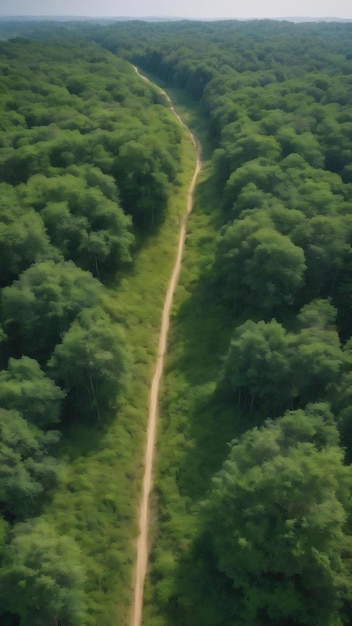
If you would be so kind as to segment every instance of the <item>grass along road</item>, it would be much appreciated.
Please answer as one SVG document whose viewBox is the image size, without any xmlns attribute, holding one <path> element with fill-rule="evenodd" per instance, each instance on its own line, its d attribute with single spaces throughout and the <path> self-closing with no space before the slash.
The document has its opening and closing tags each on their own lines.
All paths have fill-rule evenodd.
<svg viewBox="0 0 352 626">
<path fill-rule="evenodd" d="M 180 224 L 179 239 L 175 262 L 168 285 L 163 309 L 156 366 L 152 381 L 149 403 L 149 412 L 146 439 L 144 470 L 139 519 L 139 535 L 137 543 L 136 565 L 135 570 L 133 599 L 130 626 L 140 626 L 142 621 L 144 584 L 148 562 L 148 536 L 150 501 L 150 495 L 152 487 L 154 457 L 158 412 L 158 402 L 160 383 L 164 366 L 164 360 L 167 344 L 167 339 L 172 303 L 180 272 L 188 217 L 192 210 L 193 202 L 193 195 L 197 178 L 201 168 L 200 147 L 194 135 L 174 109 L 171 99 L 165 91 L 161 90 L 169 103 L 170 109 L 178 120 L 187 130 L 195 148 L 197 157 L 194 173 L 188 190 L 186 208 L 185 212 Z M 144 80 L 150 80 L 140 75 L 135 67 L 137 73 Z"/>
</svg>

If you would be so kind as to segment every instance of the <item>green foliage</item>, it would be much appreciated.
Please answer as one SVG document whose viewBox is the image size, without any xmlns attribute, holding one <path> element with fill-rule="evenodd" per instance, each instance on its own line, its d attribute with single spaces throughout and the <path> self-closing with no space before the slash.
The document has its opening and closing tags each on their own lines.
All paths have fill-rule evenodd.
<svg viewBox="0 0 352 626">
<path fill-rule="evenodd" d="M 87 572 L 87 602 L 89 609 L 88 626 L 102 626 L 116 622 L 127 625 L 130 611 L 132 570 L 134 563 L 134 540 L 137 533 L 135 512 L 138 508 L 142 472 L 141 459 L 143 455 L 145 426 L 151 372 L 155 362 L 160 324 L 160 314 L 170 273 L 174 260 L 178 235 L 177 220 L 184 210 L 188 186 L 194 167 L 194 149 L 187 139 L 182 146 L 184 162 L 182 174 L 171 198 L 165 221 L 158 232 L 152 235 L 137 252 L 133 272 L 122 275 L 118 288 L 115 282 L 111 285 L 104 303 L 113 321 L 124 325 L 131 359 L 128 364 L 125 390 L 119 390 L 119 381 L 113 383 L 114 399 L 122 391 L 118 399 L 118 409 L 113 416 L 104 412 L 108 398 L 104 396 L 100 426 L 95 413 L 94 419 L 74 419 L 74 412 L 67 410 L 68 424 L 59 452 L 68 462 L 52 501 L 46 508 L 46 518 L 59 532 L 73 536 L 82 549 L 82 562 Z M 79 320 L 77 327 L 80 337 L 84 336 L 84 324 Z M 87 403 L 85 390 L 80 400 Z M 78 372 L 76 367 L 74 382 L 77 382 Z M 74 362 L 68 366 L 74 369 Z"/>
<path fill-rule="evenodd" d="M 346 65 L 351 25 L 267 23 L 231 23 L 135 24 L 113 25 L 96 35 L 108 48 L 122 52 L 141 66 L 199 99 L 213 144 L 212 177 L 213 194 L 200 196 L 197 218 L 191 216 L 189 245 L 200 257 L 187 258 L 173 323 L 160 438 L 156 502 L 158 518 L 147 597 L 146 624 L 211 625 L 275 623 L 279 624 L 318 623 L 336 626 L 349 620 L 344 604 L 350 602 L 349 469 L 344 468 L 333 418 L 326 407 L 307 408 L 307 402 L 331 400 L 344 432 L 344 444 L 351 434 L 349 349 L 343 350 L 340 343 L 351 335 L 350 264 L 350 212 L 351 208 L 349 127 L 348 97 L 351 92 L 351 74 Z M 285 486 L 281 481 L 280 468 L 268 467 L 267 491 L 248 482 L 252 519 L 242 519 L 241 489 L 228 496 L 236 499 L 234 515 L 217 501 L 213 507 L 220 520 L 219 542 L 225 534 L 223 555 L 236 569 L 235 584 L 249 574 L 240 589 L 234 590 L 233 577 L 221 571 L 207 543 L 209 535 L 218 536 L 215 518 L 209 522 L 208 534 L 198 538 L 197 501 L 205 495 L 209 476 L 223 456 L 223 441 L 272 415 L 299 406 L 290 419 L 298 424 L 284 461 L 279 448 L 276 462 L 296 480 L 293 502 L 307 506 L 307 524 L 288 529 L 296 554 L 285 554 L 284 508 Z M 243 570 L 239 545 L 230 544 L 239 523 L 253 531 L 253 546 L 263 538 L 263 558 L 257 550 L 243 547 Z M 206 233 L 201 230 L 207 212 L 214 215 Z M 307 426 L 307 439 L 301 443 L 298 422 Z M 272 570 L 254 569 L 266 556 Z M 291 568 L 293 574 L 275 570 L 276 555 L 279 566 Z M 204 80 L 198 91 L 195 79 L 197 68 Z M 302 556 L 295 538 L 307 547 Z M 265 521 L 266 499 L 271 509 Z M 217 236 L 216 248 L 209 244 Z M 326 428 L 332 439 L 323 436 Z M 227 327 L 232 316 L 232 330 Z"/>
<path fill-rule="evenodd" d="M 1 340 L 5 344 L 1 355 L 0 394 L 2 442 L 0 488 L 1 510 L 12 525 L 18 519 L 28 519 L 45 507 L 46 516 L 13 529 L 13 540 L 5 549 L 0 577 L 0 622 L 6 624 L 108 624 L 117 619 L 122 625 L 128 612 L 136 501 L 139 497 L 140 462 L 149 377 L 156 348 L 162 302 L 178 235 L 174 225 L 184 208 L 187 186 L 193 164 L 193 149 L 156 90 L 139 79 L 131 65 L 78 36 L 53 41 L 51 32 L 47 43 L 15 38 L 0 45 L 1 92 L 0 97 L 0 168 L 1 186 L 0 245 L 1 326 Z M 143 185 L 134 190 L 133 203 L 128 207 L 127 196 L 116 182 L 138 177 L 146 169 Z M 123 158 L 132 142 L 145 148 L 145 163 L 130 159 L 123 170 Z M 58 464 L 51 455 L 60 435 L 49 428 L 62 419 L 63 436 L 54 453 L 66 462 Z M 137 249 L 129 210 L 134 216 L 141 211 Z M 7 540 L 8 523 L 1 521 L 1 553 Z M 59 378 L 63 392 L 48 375 Z M 180 150 L 187 161 L 179 168 Z M 156 232 L 166 219 L 160 240 Z M 76 551 L 74 536 L 83 551 Z M 172 189 L 174 198 L 166 210 Z M 181 188 L 170 187 L 177 180 Z M 160 249 L 164 260 L 160 267 Z"/>
<path fill-rule="evenodd" d="M 329 302 L 319 300 L 315 300 L 303 307 L 298 317 L 301 328 L 292 341 L 292 362 L 296 391 L 302 403 L 334 396 L 338 387 L 341 375 L 347 365 L 344 354 L 341 350 L 340 340 L 334 323 L 336 312 Z"/>
<path fill-rule="evenodd" d="M 284 623 L 311 624 L 311 615 L 320 624 L 332 624 L 342 605 L 351 595 L 351 575 L 348 564 L 351 554 L 351 539 L 349 535 L 350 511 L 351 469 L 343 466 L 343 457 L 338 445 L 338 434 L 331 414 L 325 405 L 310 405 L 306 411 L 292 411 L 276 422 L 267 422 L 263 429 L 250 431 L 234 442 L 228 459 L 214 481 L 207 501 L 204 506 L 204 516 L 210 535 L 217 567 L 232 581 L 236 618 L 240 624 L 280 624 Z"/>
<path fill-rule="evenodd" d="M 233 393 L 237 392 L 239 405 L 251 409 L 256 402 L 260 405 L 262 414 L 268 411 L 278 413 L 290 403 L 292 395 L 292 372 L 290 346 L 287 335 L 281 324 L 274 320 L 266 324 L 262 321 L 255 323 L 250 319 L 236 329 L 227 354 L 224 366 L 224 375 L 225 383 Z"/>
<path fill-rule="evenodd" d="M 0 559 L 2 559 L 3 552 L 7 542 L 7 540 L 9 529 L 9 525 L 1 515 L 0 520 Z"/>
<path fill-rule="evenodd" d="M 62 342 L 57 345 L 49 362 L 49 367 L 55 378 L 63 383 L 73 404 L 76 413 L 83 415 L 87 412 L 97 416 L 99 421 L 101 417 L 101 413 L 106 411 L 109 406 L 116 406 L 116 400 L 120 395 L 128 365 L 128 358 L 126 352 L 125 341 L 120 327 L 112 324 L 109 316 L 101 308 L 83 311 L 63 336 Z"/>
<path fill-rule="evenodd" d="M 78 626 L 84 626 L 87 616 L 84 590 L 84 573 L 80 564 L 80 553 L 73 539 L 67 536 L 58 536 L 52 528 L 43 520 L 34 521 L 18 524 L 13 529 L 10 542 L 6 548 L 0 575 L 1 585 L 0 598 L 2 607 L 11 614 L 18 615 L 23 626 L 45 626 L 62 622 Z"/>
<path fill-rule="evenodd" d="M 21 192 L 26 203 L 32 205 L 39 210 L 52 243 L 59 249 L 66 260 L 70 259 L 84 269 L 89 269 L 100 277 L 99 266 L 111 272 L 127 262 L 131 262 L 130 249 L 134 239 L 130 229 L 131 223 L 118 204 L 117 191 L 112 178 L 103 174 L 95 168 L 77 168 L 73 173 L 48 178 L 41 175 L 33 176 Z"/>
<path fill-rule="evenodd" d="M 161 298 L 159 272 L 167 272 L 148 245 L 131 275 L 123 273 L 133 248 L 130 213 L 140 233 L 149 230 L 152 244 L 179 166 L 180 130 L 161 103 L 163 98 L 102 47 L 120 53 L 186 92 L 201 105 L 191 109 L 209 131 L 207 148 L 213 152 L 207 185 L 199 190 L 197 216 L 190 219 L 189 249 L 171 329 L 170 358 L 163 405 L 156 499 L 159 519 L 147 598 L 146 623 L 179 626 L 190 622 L 204 626 L 317 623 L 337 626 L 350 620 L 345 603 L 350 603 L 350 473 L 343 465 L 332 416 L 326 406 L 306 403 L 330 400 L 346 446 L 351 440 L 351 220 L 351 26 L 347 24 L 295 24 L 267 21 L 222 23 L 10 25 L 11 32 L 32 33 L 47 44 L 15 39 L 0 45 L 0 70 L 2 74 L 0 161 L 5 222 L 0 229 L 2 286 L 13 284 L 4 294 L 1 322 L 8 334 L 5 352 L 17 358 L 26 353 L 49 365 L 68 393 L 66 413 L 77 430 L 75 443 L 65 442 L 72 461 L 49 518 L 83 544 L 82 558 L 88 565 L 89 626 L 111 623 L 117 617 L 105 595 L 116 579 L 124 590 L 130 585 L 128 559 L 114 546 L 131 545 L 131 511 L 124 490 L 138 492 L 138 466 L 131 459 L 132 439 L 141 426 L 153 351 L 147 335 L 156 333 L 156 312 L 143 296 L 145 286 Z M 62 266 L 62 256 L 114 285 L 112 274 L 118 268 L 121 281 L 117 297 L 103 288 L 95 301 L 82 295 L 83 311 L 71 289 L 52 289 L 53 297 L 30 287 L 32 307 L 20 291 L 28 293 L 27 272 L 44 262 Z M 199 537 L 198 501 L 205 498 L 210 478 L 223 462 L 226 442 L 250 426 L 293 406 L 298 409 L 239 440 L 210 494 L 208 533 Z M 98 415 L 114 405 L 118 395 L 119 415 L 113 435 L 105 419 L 106 435 L 98 445 L 92 424 L 71 420 L 76 411 Z M 133 342 L 131 388 L 119 389 L 126 345 L 118 334 L 121 322 L 127 327 L 129 343 Z M 129 469 L 119 474 L 119 488 L 104 480 L 115 457 L 124 458 Z M 32 361 L 24 382 L 39 403 L 36 381 L 42 375 Z M 7 395 L 13 383 L 13 361 L 2 374 Z M 156 244 L 163 257 L 169 250 L 171 238 Z M 128 599 L 119 602 L 119 621 L 124 621 Z M 49 337 L 50 349 L 39 345 L 42 332 Z M 56 299 L 65 300 L 66 311 L 58 311 Z M 23 302 L 31 324 L 18 312 Z M 109 366 L 119 382 L 115 389 Z M 11 312 L 6 300 L 13 293 Z"/>
<path fill-rule="evenodd" d="M 260 321 L 256 323 L 250 319 L 236 328 L 225 359 L 223 379 L 219 387 L 230 390 L 232 399 L 237 394 L 239 407 L 248 412 L 256 408 L 264 418 L 267 414 L 278 415 L 284 408 L 290 408 L 294 405 L 303 406 L 309 401 L 334 397 L 339 386 L 340 377 L 347 365 L 347 360 L 341 348 L 339 337 L 334 324 L 337 312 L 327 300 L 316 300 L 304 306 L 298 316 L 299 330 L 294 333 L 287 333 L 282 325 L 274 319 L 267 323 Z"/>
<path fill-rule="evenodd" d="M 31 423 L 40 427 L 44 428 L 59 421 L 62 401 L 64 397 L 64 393 L 60 388 L 56 386 L 52 380 L 45 376 L 38 363 L 34 359 L 24 356 L 19 359 L 10 358 L 7 370 L 0 371 L 0 406 L 5 409 L 18 411 L 27 420 Z"/>
<path fill-rule="evenodd" d="M 34 262 L 50 258 L 59 260 L 60 253 L 51 246 L 41 217 L 32 209 L 26 209 L 21 205 L 14 189 L 8 184 L 0 183 L 0 212 L 1 216 L 0 227 L 0 247 L 1 251 L 0 262 L 0 285 L 4 286 L 26 269 Z"/>
<path fill-rule="evenodd" d="M 218 190 L 218 201 L 225 210 L 224 221 L 263 209 L 272 217 L 271 229 L 277 230 L 291 241 L 274 235 L 264 242 L 258 242 L 258 253 L 253 234 L 250 242 L 241 240 L 226 248 L 232 229 L 230 224 L 220 234 L 215 266 L 219 297 L 226 299 L 236 314 L 253 306 L 267 315 L 297 301 L 302 305 L 311 297 L 334 297 L 335 301 L 345 299 L 345 278 L 350 256 L 350 212 L 351 194 L 349 173 L 351 118 L 347 103 L 351 88 L 350 62 L 348 55 L 350 25 L 277 23 L 268 21 L 256 24 L 231 22 L 206 25 L 199 23 L 184 24 L 128 25 L 111 27 L 108 35 L 102 32 L 96 37 L 110 48 L 119 50 L 168 82 L 181 86 L 200 100 L 214 141 L 213 174 Z M 206 66 L 208 70 L 200 93 L 192 89 L 194 75 Z M 286 219 L 274 220 L 273 207 L 281 206 L 286 212 Z M 349 315 L 339 317 L 347 328 Z M 277 278 L 278 284 L 268 278 L 269 273 Z M 138 49 L 133 41 L 138 31 Z M 248 248 L 248 261 L 244 248 Z"/>
<path fill-rule="evenodd" d="M 270 218 L 263 216 L 262 227 L 251 217 L 247 217 L 224 228 L 220 237 L 214 265 L 214 278 L 224 295 L 225 299 L 233 298 L 235 309 L 238 303 L 271 314 L 275 307 L 285 304 L 292 305 L 299 287 L 303 284 L 303 276 L 306 269 L 303 250 L 292 243 L 287 235 L 282 235 L 270 226 Z"/>
<path fill-rule="evenodd" d="M 48 490 L 54 486 L 56 481 L 57 465 L 52 457 L 48 456 L 48 451 L 58 440 L 59 434 L 53 430 L 45 434 L 37 428 L 29 424 L 18 411 L 0 409 L 0 430 L 1 434 L 0 455 L 0 496 L 1 508 L 9 516 L 23 517 L 34 512 L 39 500 Z"/>
<path fill-rule="evenodd" d="M 217 192 L 209 198 L 203 195 L 204 210 L 218 215 L 202 239 L 207 252 L 197 248 L 202 261 L 188 264 L 179 296 L 190 300 L 176 312 L 170 365 L 177 371 L 168 373 L 163 429 L 159 449 L 158 503 L 159 527 L 149 588 L 147 624 L 177 624 L 192 623 L 212 626 L 233 623 L 321 624 L 336 625 L 348 621 L 343 604 L 350 601 L 349 470 L 344 468 L 335 428 L 326 424 L 333 419 L 326 408 L 305 408 L 308 402 L 333 400 L 346 439 L 351 434 L 349 350 L 341 350 L 341 340 L 351 335 L 350 264 L 350 218 L 351 203 L 349 138 L 351 79 L 349 51 L 350 25 L 267 23 L 202 23 L 113 25 L 95 36 L 110 49 L 122 52 L 141 66 L 200 100 L 213 143 L 212 182 Z M 208 534 L 223 540 L 222 557 L 236 570 L 233 576 L 215 563 L 205 537 L 197 538 L 197 512 L 190 512 L 200 496 L 215 463 L 221 456 L 219 440 L 231 421 L 234 433 L 249 428 L 248 413 L 257 423 L 292 406 L 301 408 L 289 417 L 298 424 L 286 455 L 279 445 L 275 463 L 259 466 L 270 475 L 262 489 L 254 483 L 261 470 L 246 485 L 242 467 L 235 477 L 248 488 L 248 510 L 241 500 L 241 488 L 231 492 L 233 481 L 229 480 L 229 501 L 234 500 L 234 510 L 214 499 L 214 516 L 209 523 Z M 289 496 L 283 479 L 295 481 L 294 501 L 305 507 L 307 521 L 290 528 Z M 228 332 L 207 325 L 216 305 L 219 325 L 229 323 L 223 308 L 232 316 L 234 331 Z M 241 524 L 251 535 L 253 549 L 231 542 Z M 257 435 L 270 450 L 269 433 L 277 433 L 287 416 Z M 208 290 L 195 324 L 189 311 Z M 218 232 L 217 245 L 208 253 L 208 242 Z M 306 439 L 301 442 L 299 428 L 308 423 Z M 286 534 L 292 543 L 294 555 L 285 545 Z M 204 346 L 202 361 L 195 339 Z M 221 373 L 215 396 L 211 392 L 219 379 L 216 362 Z M 326 427 L 332 437 L 331 441 L 321 434 Z M 219 355 L 226 354 L 222 371 Z M 256 547 L 260 540 L 263 554 Z"/>
<path fill-rule="evenodd" d="M 83 309 L 93 307 L 102 300 L 102 287 L 95 278 L 89 273 L 80 269 L 71 261 L 56 263 L 52 261 L 46 261 L 33 265 L 20 275 L 19 279 L 2 291 L 2 302 L 5 327 L 9 327 L 9 335 L 17 341 L 21 350 L 42 360 L 48 357 L 72 322 Z"/>
<path fill-rule="evenodd" d="M 121 195 L 122 201 L 125 211 L 133 216 L 135 223 L 146 227 L 150 227 L 159 222 L 164 211 L 170 187 L 169 183 L 174 180 L 176 172 L 176 164 L 167 153 L 162 143 L 153 136 L 144 136 L 141 141 L 127 141 L 121 148 L 114 162 L 114 173 Z"/>
</svg>

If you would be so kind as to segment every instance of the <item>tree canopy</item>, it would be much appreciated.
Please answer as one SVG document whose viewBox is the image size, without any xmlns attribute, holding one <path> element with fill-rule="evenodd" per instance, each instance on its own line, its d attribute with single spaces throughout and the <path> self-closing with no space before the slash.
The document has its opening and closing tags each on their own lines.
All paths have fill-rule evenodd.
<svg viewBox="0 0 352 626">
<path fill-rule="evenodd" d="M 26 356 L 24 356 L 19 359 L 10 358 L 7 370 L 0 371 L 0 406 L 5 409 L 18 411 L 27 420 L 35 425 L 44 428 L 59 421 L 61 410 L 61 404 L 65 394 L 60 388 L 55 385 L 53 381 L 44 374 L 37 361 Z"/>
<path fill-rule="evenodd" d="M 82 414 L 86 413 L 95 415 L 100 419 L 101 414 L 111 403 L 115 406 L 125 378 L 128 367 L 128 357 L 125 346 L 125 340 L 119 327 L 113 326 L 109 317 L 103 310 L 98 308 L 84 311 L 72 324 L 63 337 L 62 343 L 57 345 L 49 362 L 49 369 L 57 380 L 63 383 L 69 394 L 69 399 L 73 401 L 77 413 Z"/>
<path fill-rule="evenodd" d="M 306 411 L 293 411 L 276 421 L 269 421 L 260 429 L 250 431 L 232 443 L 230 454 L 222 469 L 214 479 L 208 500 L 204 504 L 205 521 L 210 535 L 217 567 L 231 580 L 234 600 L 232 617 L 240 624 L 311 624 L 312 614 L 316 623 L 330 625 L 338 615 L 345 602 L 349 602 L 352 590 L 349 563 L 351 556 L 350 515 L 351 468 L 344 466 L 342 453 L 338 445 L 338 433 L 331 413 L 326 405 L 308 405 Z"/>
<path fill-rule="evenodd" d="M 1 434 L 0 455 L 1 464 L 0 477 L 0 497 L 1 509 L 8 518 L 17 517 L 24 517 L 35 512 L 39 501 L 46 492 L 56 484 L 57 464 L 53 457 L 49 456 L 48 452 L 58 440 L 60 433 L 53 431 L 44 433 L 27 422 L 18 411 L 0 409 L 0 430 Z"/>
<path fill-rule="evenodd" d="M 3 566 L 0 573 L 1 586 L 0 597 L 2 607 L 11 614 L 19 615 L 22 626 L 41 626 L 62 622 L 78 626 L 84 624 L 87 616 L 85 598 L 83 589 L 84 573 L 80 564 L 80 553 L 75 541 L 68 536 L 58 536 L 55 531 L 43 520 L 18 524 L 12 533 L 10 542 L 5 550 Z"/>
</svg>

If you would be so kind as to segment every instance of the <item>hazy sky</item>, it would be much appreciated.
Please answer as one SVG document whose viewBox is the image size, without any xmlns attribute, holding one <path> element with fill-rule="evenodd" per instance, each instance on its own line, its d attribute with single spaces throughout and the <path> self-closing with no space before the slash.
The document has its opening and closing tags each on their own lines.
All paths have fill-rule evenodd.
<svg viewBox="0 0 352 626">
<path fill-rule="evenodd" d="M 244 0 L 240 2 L 235 0 L 73 0 L 0 0 L 0 15 L 58 15 L 95 16 L 109 17 L 118 16 L 144 17 L 151 16 L 165 16 L 211 18 L 227 17 L 238 18 L 251 18 L 297 16 L 310 17 L 335 17 L 352 18 L 352 0 Z"/>
</svg>

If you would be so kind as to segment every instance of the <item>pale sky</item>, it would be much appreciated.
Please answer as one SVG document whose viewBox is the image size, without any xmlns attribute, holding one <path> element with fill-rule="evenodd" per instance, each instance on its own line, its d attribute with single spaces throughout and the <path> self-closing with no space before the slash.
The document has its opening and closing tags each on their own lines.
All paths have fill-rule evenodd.
<svg viewBox="0 0 352 626">
<path fill-rule="evenodd" d="M 301 17 L 335 17 L 352 19 L 352 0 L 242 0 L 242 2 L 234 0 L 0 0 L 0 16 L 18 15 L 57 16 L 116 17 L 120 16 L 139 17 L 157 16 L 164 17 L 210 18 L 240 18 Z"/>
</svg>

